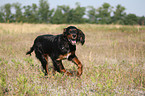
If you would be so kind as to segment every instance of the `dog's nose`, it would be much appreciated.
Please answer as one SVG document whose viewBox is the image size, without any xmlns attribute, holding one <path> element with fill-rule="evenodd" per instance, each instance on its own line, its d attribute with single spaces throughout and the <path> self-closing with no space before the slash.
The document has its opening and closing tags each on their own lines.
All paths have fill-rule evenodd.
<svg viewBox="0 0 145 96">
<path fill-rule="evenodd" d="M 75 33 L 74 35 L 72 35 L 73 38 L 77 38 L 76 37 Z"/>
</svg>

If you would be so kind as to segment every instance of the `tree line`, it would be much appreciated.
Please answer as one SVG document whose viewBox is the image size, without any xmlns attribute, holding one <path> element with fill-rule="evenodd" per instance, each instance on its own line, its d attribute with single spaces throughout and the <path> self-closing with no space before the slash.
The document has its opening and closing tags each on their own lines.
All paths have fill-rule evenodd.
<svg viewBox="0 0 145 96">
<path fill-rule="evenodd" d="M 132 25 L 145 25 L 145 18 L 144 16 L 140 17 L 135 15 L 136 14 L 128 14 L 124 11 L 127 9 L 123 6 L 119 4 L 115 7 L 112 6 L 108 3 L 104 3 L 101 7 L 97 8 L 95 8 L 92 6 L 85 7 L 81 7 L 80 3 L 77 2 L 75 8 L 70 8 L 69 6 L 65 5 L 57 6 L 56 10 L 55 8 L 51 9 L 47 0 L 39 0 L 39 5 L 35 4 L 23 6 L 19 3 L 14 3 L 12 4 L 8 3 L 0 7 L 0 23 L 11 23 L 15 22 L 28 23 L 43 23 L 62 24 L 81 24 L 85 23 L 98 24 L 113 24 Z"/>
</svg>

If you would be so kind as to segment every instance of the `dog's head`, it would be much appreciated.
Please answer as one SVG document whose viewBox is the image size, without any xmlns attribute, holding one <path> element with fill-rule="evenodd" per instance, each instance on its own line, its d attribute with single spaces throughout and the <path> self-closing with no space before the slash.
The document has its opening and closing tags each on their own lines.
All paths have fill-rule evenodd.
<svg viewBox="0 0 145 96">
<path fill-rule="evenodd" d="M 79 42 L 83 45 L 85 41 L 85 36 L 83 32 L 79 29 L 77 29 L 77 28 L 73 26 L 68 26 L 70 27 L 64 28 L 64 30 L 63 34 L 72 45 L 76 45 L 77 42 Z"/>
</svg>

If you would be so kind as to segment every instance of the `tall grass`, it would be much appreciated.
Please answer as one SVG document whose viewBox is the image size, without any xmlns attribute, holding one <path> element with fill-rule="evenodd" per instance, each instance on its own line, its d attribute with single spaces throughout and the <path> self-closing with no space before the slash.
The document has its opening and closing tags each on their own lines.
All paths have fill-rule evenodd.
<svg viewBox="0 0 145 96">
<path fill-rule="evenodd" d="M 71 77 L 58 73 L 53 76 L 52 71 L 52 64 L 50 59 L 49 62 L 49 69 L 50 75 L 47 77 L 44 76 L 41 66 L 40 62 L 36 59 L 34 54 L 30 57 L 25 55 L 26 51 L 31 47 L 36 36 L 43 34 L 58 34 L 62 33 L 63 28 L 69 26 L 65 24 L 61 25 L 41 24 L 0 24 L 0 95 L 34 95 L 69 96 L 73 96 L 80 95 L 78 96 L 90 95 L 94 96 L 107 95 L 122 95 L 145 96 L 145 26 L 132 26 L 110 25 L 101 25 L 89 24 L 75 25 L 79 28 L 86 34 L 86 42 L 84 46 L 78 45 L 76 53 L 78 57 L 84 66 L 84 70 L 83 74 L 80 79 L 75 76 L 77 68 L 73 63 L 66 61 L 62 61 L 66 69 L 75 75 Z"/>
</svg>

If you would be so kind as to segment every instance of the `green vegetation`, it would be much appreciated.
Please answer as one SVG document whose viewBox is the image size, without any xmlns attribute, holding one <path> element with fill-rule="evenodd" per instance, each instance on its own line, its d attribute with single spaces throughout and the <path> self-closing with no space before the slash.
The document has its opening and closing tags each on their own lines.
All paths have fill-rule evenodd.
<svg viewBox="0 0 145 96">
<path fill-rule="evenodd" d="M 68 61 L 63 61 L 64 65 L 66 69 L 74 74 L 72 77 L 57 73 L 53 76 L 52 71 L 52 63 L 49 58 L 49 70 L 50 74 L 46 78 L 41 69 L 41 63 L 36 59 L 33 53 L 31 57 L 24 54 L 28 51 L 30 47 L 33 43 L 34 38 L 41 34 L 58 34 L 62 33 L 63 28 L 69 26 L 66 24 L 57 25 L 45 24 L 10 24 L 0 23 L 0 85 L 0 95 L 9 95 L 7 96 L 17 95 L 22 96 L 20 95 L 41 96 L 47 95 L 56 96 L 85 96 L 83 95 L 92 96 L 121 96 L 125 95 L 130 96 L 145 96 L 145 34 L 145 26 L 133 26 L 111 25 L 105 25 L 85 24 L 75 25 L 83 31 L 86 35 L 86 42 L 84 46 L 78 45 L 76 53 L 80 60 L 84 66 L 83 74 L 80 78 L 76 77 L 76 73 L 77 69 L 76 65 Z"/>
<path fill-rule="evenodd" d="M 145 25 L 145 17 L 143 16 L 140 17 L 135 15 L 136 14 L 126 14 L 126 8 L 123 6 L 119 4 L 116 6 L 112 6 L 108 3 L 105 3 L 101 6 L 97 8 L 95 8 L 92 6 L 90 6 L 82 7 L 80 3 L 78 2 L 76 2 L 76 7 L 74 8 L 70 8 L 70 6 L 66 5 L 60 5 L 55 9 L 50 7 L 48 0 L 39 0 L 39 4 L 38 5 L 33 3 L 32 5 L 21 6 L 21 4 L 19 3 L 14 3 L 12 4 L 8 3 L 0 7 L 0 23 L 10 23 L 14 22 L 25 23 L 41 23 L 60 24 L 82 24 L 86 23 L 95 24 L 111 24 L 130 25 Z"/>
</svg>

